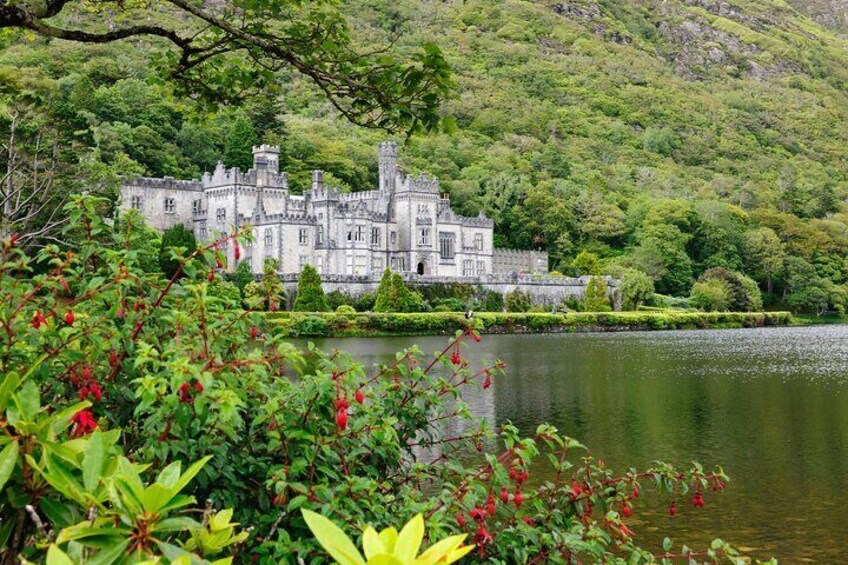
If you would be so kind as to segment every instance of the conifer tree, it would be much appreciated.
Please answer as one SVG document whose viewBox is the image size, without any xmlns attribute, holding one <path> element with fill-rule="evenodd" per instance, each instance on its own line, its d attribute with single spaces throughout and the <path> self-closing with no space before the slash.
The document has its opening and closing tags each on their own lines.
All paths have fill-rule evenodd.
<svg viewBox="0 0 848 565">
<path fill-rule="evenodd" d="M 167 278 L 171 278 L 176 273 L 180 266 L 180 262 L 172 257 L 172 248 L 182 248 L 183 256 L 187 256 L 195 251 L 197 247 L 197 243 L 193 232 L 185 228 L 181 223 L 166 230 L 162 236 L 159 255 L 159 265 L 161 270 Z"/>
<path fill-rule="evenodd" d="M 584 310 L 592 312 L 606 312 L 611 311 L 611 307 L 606 280 L 603 277 L 593 276 L 587 285 L 584 297 Z"/>
<path fill-rule="evenodd" d="M 328 301 L 321 284 L 320 276 L 316 270 L 312 265 L 306 264 L 303 269 L 298 280 L 297 293 L 293 307 L 293 311 L 312 312 L 325 312 L 330 310 Z"/>
</svg>

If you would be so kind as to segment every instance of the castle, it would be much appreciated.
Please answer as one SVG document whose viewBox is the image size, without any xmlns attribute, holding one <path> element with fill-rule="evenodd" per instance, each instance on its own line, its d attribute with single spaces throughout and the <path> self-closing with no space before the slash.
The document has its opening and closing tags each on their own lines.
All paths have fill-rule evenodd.
<svg viewBox="0 0 848 565">
<path fill-rule="evenodd" d="M 200 180 L 186 180 L 142 178 L 125 182 L 122 188 L 121 209 L 138 209 L 150 224 L 161 231 L 180 223 L 192 230 L 199 241 L 206 241 L 249 224 L 253 230 L 253 242 L 243 247 L 242 257 L 256 274 L 262 272 L 265 257 L 279 260 L 281 277 L 297 275 L 307 263 L 312 265 L 325 277 L 378 278 L 386 267 L 410 276 L 480 282 L 500 276 L 548 272 L 547 253 L 493 248 L 493 221 L 482 214 L 470 218 L 454 213 L 447 196 L 440 193 L 438 181 L 423 174 L 414 177 L 405 173 L 398 163 L 398 145 L 393 142 L 384 142 L 378 147 L 379 185 L 376 190 L 343 193 L 325 184 L 321 170 L 313 171 L 311 189 L 300 195 L 290 193 L 286 172 L 279 172 L 279 147 L 263 145 L 253 148 L 254 167 L 245 172 L 219 164 L 211 174 L 206 172 Z M 235 263 L 233 245 L 224 248 L 231 269 Z"/>
</svg>

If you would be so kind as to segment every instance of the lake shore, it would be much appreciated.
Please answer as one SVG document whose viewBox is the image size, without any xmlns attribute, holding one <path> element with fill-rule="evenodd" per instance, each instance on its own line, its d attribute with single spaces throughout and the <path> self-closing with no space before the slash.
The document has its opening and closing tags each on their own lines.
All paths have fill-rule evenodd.
<svg viewBox="0 0 848 565">
<path fill-rule="evenodd" d="M 766 312 L 744 313 L 720 312 L 577 312 L 573 313 L 475 313 L 475 317 L 483 334 L 515 334 L 636 331 L 690 329 L 713 329 L 793 325 L 795 318 L 788 312 Z M 266 315 L 276 330 L 292 337 L 350 337 L 424 335 L 448 335 L 466 327 L 468 323 L 463 313 L 451 312 L 425 313 L 334 313 L 275 312 Z"/>
</svg>

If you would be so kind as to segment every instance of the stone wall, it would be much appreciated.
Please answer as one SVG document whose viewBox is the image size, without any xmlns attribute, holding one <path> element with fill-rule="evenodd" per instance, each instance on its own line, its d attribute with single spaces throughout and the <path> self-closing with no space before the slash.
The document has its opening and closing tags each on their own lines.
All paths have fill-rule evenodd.
<svg viewBox="0 0 848 565">
<path fill-rule="evenodd" d="M 552 309 L 564 303 L 570 298 L 583 299 L 590 277 L 586 276 L 573 278 L 567 277 L 549 277 L 526 275 L 491 275 L 469 280 L 467 277 L 437 277 L 419 276 L 412 274 L 401 274 L 411 288 L 420 285 L 455 284 L 468 284 L 477 285 L 486 290 L 500 293 L 504 298 L 507 293 L 519 290 L 528 294 L 534 305 L 541 305 Z M 379 285 L 379 279 L 368 276 L 322 275 L 322 285 L 326 293 L 337 291 L 353 296 L 375 291 Z M 610 297 L 617 312 L 621 307 L 620 293 L 618 290 L 619 280 L 606 276 Z M 286 274 L 281 276 L 288 296 L 292 301 L 296 291 L 298 275 Z"/>
<path fill-rule="evenodd" d="M 493 274 L 498 275 L 508 275 L 514 273 L 529 273 L 548 274 L 548 254 L 545 252 L 524 250 L 502 249 L 494 249 L 493 260 Z"/>
</svg>

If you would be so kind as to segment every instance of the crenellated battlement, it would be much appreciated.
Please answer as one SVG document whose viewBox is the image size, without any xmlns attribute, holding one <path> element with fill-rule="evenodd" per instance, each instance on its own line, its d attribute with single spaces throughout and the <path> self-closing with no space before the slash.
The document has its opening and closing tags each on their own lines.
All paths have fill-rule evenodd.
<svg viewBox="0 0 848 565">
<path fill-rule="evenodd" d="M 201 182 L 197 180 L 181 180 L 168 176 L 161 178 L 157 178 L 143 177 L 131 180 L 124 181 L 123 185 L 127 187 L 133 187 L 168 190 L 187 191 L 199 192 L 203 190 L 203 186 Z"/>
</svg>

